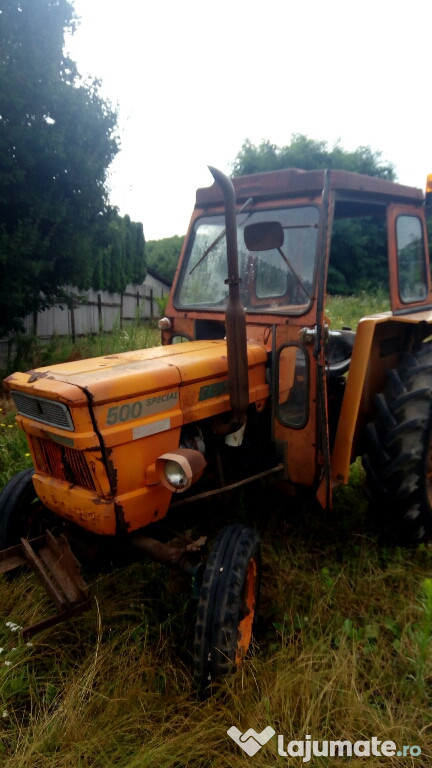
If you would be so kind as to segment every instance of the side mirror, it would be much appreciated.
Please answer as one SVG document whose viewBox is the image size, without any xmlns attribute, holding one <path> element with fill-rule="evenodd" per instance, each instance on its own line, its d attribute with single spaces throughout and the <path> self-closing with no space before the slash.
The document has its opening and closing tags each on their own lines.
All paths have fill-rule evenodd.
<svg viewBox="0 0 432 768">
<path fill-rule="evenodd" d="M 244 230 L 244 239 L 246 247 L 250 251 L 264 251 L 281 248 L 284 241 L 284 234 L 281 223 L 274 221 L 268 222 L 260 222 L 253 224 L 247 225 Z"/>
</svg>

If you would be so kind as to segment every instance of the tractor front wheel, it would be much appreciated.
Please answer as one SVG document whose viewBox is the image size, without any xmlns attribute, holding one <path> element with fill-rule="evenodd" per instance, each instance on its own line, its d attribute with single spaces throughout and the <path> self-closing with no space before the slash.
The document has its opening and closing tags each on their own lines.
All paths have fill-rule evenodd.
<svg viewBox="0 0 432 768">
<path fill-rule="evenodd" d="M 204 573 L 199 602 L 195 632 L 194 651 L 194 681 L 200 689 L 206 688 L 214 681 L 240 665 L 251 644 L 253 628 L 256 616 L 260 582 L 261 564 L 259 536 L 253 529 L 238 524 L 226 527 L 217 536 Z"/>
<path fill-rule="evenodd" d="M 7 548 L 19 543 L 21 537 L 32 538 L 43 534 L 47 528 L 52 528 L 55 517 L 43 505 L 37 496 L 33 486 L 32 477 L 35 469 L 29 468 L 17 473 L 5 486 L 0 495 L 0 549 Z"/>
<path fill-rule="evenodd" d="M 363 460 L 373 504 L 379 507 L 399 543 L 412 544 L 430 538 L 432 534 L 432 343 L 425 343 L 415 351 L 403 354 L 397 368 L 390 370 L 384 391 L 375 397 L 376 409 L 375 421 L 367 426 L 367 453 Z"/>
</svg>

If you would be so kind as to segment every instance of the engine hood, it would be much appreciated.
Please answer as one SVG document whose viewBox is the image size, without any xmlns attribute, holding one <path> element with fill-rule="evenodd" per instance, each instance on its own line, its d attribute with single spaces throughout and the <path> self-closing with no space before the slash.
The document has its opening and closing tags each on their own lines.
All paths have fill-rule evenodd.
<svg viewBox="0 0 432 768">
<path fill-rule="evenodd" d="M 57 364 L 22 373 L 14 373 L 4 381 L 8 389 L 62 401 L 71 404 L 90 399 L 95 406 L 135 396 L 146 396 L 200 382 L 226 376 L 228 372 L 226 341 L 220 340 L 208 341 L 194 341 L 181 344 L 158 347 Z M 265 347 L 255 343 L 248 343 L 248 367 L 262 366 L 268 360 Z"/>
</svg>

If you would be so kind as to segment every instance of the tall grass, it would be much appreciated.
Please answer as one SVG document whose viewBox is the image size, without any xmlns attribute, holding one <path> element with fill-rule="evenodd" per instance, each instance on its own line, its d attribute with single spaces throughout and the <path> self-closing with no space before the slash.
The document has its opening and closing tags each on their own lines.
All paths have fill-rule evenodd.
<svg viewBox="0 0 432 768">
<path fill-rule="evenodd" d="M 363 474 L 359 464 L 354 465 L 349 486 L 337 490 L 333 512 L 325 514 L 308 501 L 282 495 L 278 484 L 268 483 L 241 491 L 228 505 L 226 514 L 248 521 L 259 530 L 263 543 L 263 582 L 256 642 L 241 670 L 215 687 L 212 698 L 199 699 L 191 682 L 191 653 L 195 604 L 188 578 L 146 561 L 100 574 L 87 574 L 93 597 L 92 610 L 68 623 L 38 634 L 30 646 L 19 638 L 15 626 L 30 623 L 51 610 L 40 586 L 26 573 L 0 581 L 0 763 L 3 768 L 230 768 L 303 765 L 302 759 L 278 756 L 275 736 L 251 759 L 225 733 L 230 726 L 260 731 L 269 724 L 287 740 L 304 738 L 307 733 L 317 740 L 393 740 L 398 747 L 417 744 L 423 752 L 417 757 L 352 757 L 350 766 L 410 766 L 424 768 L 432 764 L 431 733 L 432 684 L 432 550 L 425 545 L 411 551 L 380 545 L 363 491 Z M 0 472 L 7 475 L 8 467 L 17 471 L 28 458 L 10 411 L 3 411 L 0 429 Z M 306 764 L 326 768 L 344 764 L 344 759 L 319 757 Z M 198 516 L 210 514 L 203 505 Z"/>
<path fill-rule="evenodd" d="M 37 636 L 32 647 L 27 646 L 4 622 L 27 623 L 48 609 L 40 589 L 25 575 L 2 585 L 0 636 L 0 716 L 1 749 L 6 768 L 64 768 L 71 766 L 131 768 L 141 766 L 246 766 L 250 760 L 225 734 L 230 725 L 261 730 L 268 724 L 288 739 L 303 739 L 307 733 L 318 739 L 389 739 L 400 745 L 420 745 L 423 755 L 404 765 L 430 766 L 430 714 L 431 700 L 430 605 L 425 605 L 425 584 L 432 567 L 432 552 L 425 546 L 413 552 L 378 548 L 364 521 L 352 511 L 323 520 L 309 510 L 285 510 L 275 488 L 269 486 L 261 493 L 273 515 L 255 511 L 255 521 L 264 539 L 264 574 L 259 626 L 255 649 L 239 672 L 222 683 L 209 700 L 199 701 L 191 683 L 189 647 L 193 612 L 186 578 L 147 562 L 92 578 L 93 608 L 87 615 Z M 286 758 L 277 757 L 275 739 L 253 758 L 253 766 L 287 765 Z M 366 763 L 378 768 L 384 759 L 372 756 Z M 386 758 L 385 765 L 401 765 L 400 758 Z M 313 765 L 338 765 L 322 758 Z M 360 758 L 352 765 L 365 765 Z"/>
<path fill-rule="evenodd" d="M 364 291 L 352 296 L 344 296 L 336 295 L 327 297 L 325 313 L 332 329 L 336 330 L 340 329 L 344 326 L 355 330 L 360 319 L 365 316 L 385 312 L 390 309 L 389 297 L 388 292 L 381 288 L 377 288 L 372 291 Z"/>
</svg>

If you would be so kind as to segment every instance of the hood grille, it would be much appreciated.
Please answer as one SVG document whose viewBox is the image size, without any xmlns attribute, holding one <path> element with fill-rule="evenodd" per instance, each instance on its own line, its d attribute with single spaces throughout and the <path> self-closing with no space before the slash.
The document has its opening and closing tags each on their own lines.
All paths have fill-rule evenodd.
<svg viewBox="0 0 432 768">
<path fill-rule="evenodd" d="M 21 415 L 42 423 L 69 431 L 74 431 L 74 427 L 69 408 L 62 403 L 21 393 L 13 390 L 11 394 L 17 408 L 18 413 Z"/>
<path fill-rule="evenodd" d="M 94 492 L 97 490 L 95 482 L 90 468 L 83 453 L 47 440 L 31 436 L 30 438 L 35 460 L 35 465 L 36 469 L 59 480 L 62 480 Z"/>
</svg>

